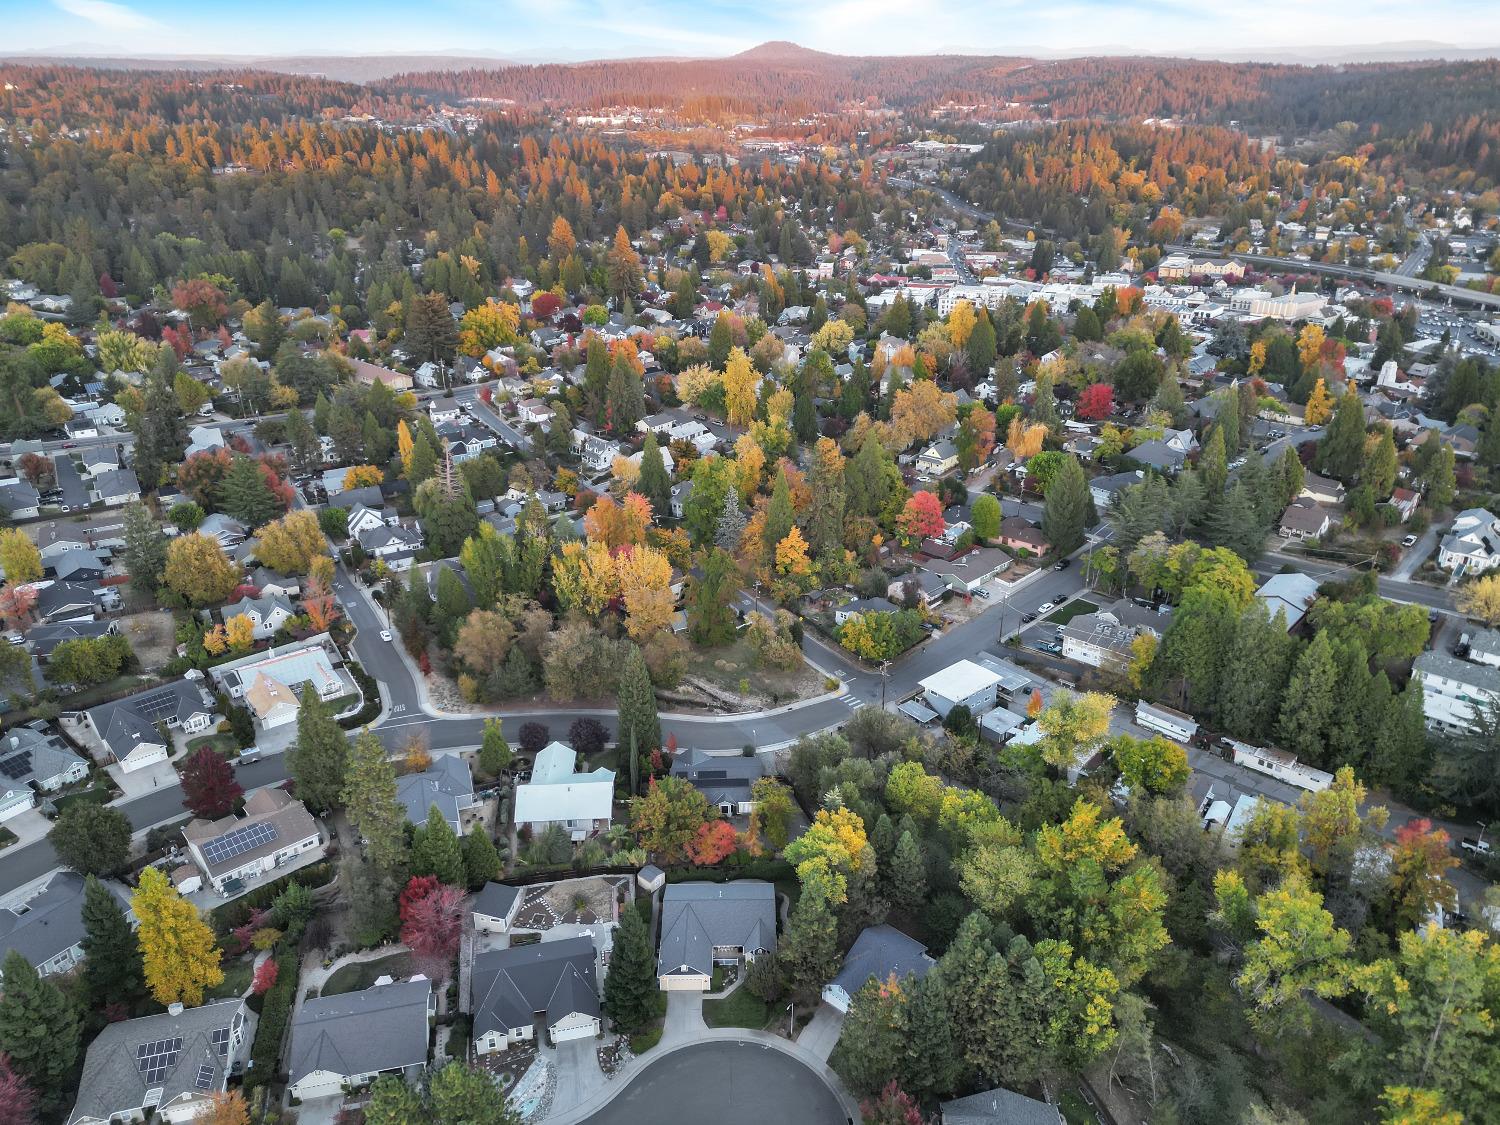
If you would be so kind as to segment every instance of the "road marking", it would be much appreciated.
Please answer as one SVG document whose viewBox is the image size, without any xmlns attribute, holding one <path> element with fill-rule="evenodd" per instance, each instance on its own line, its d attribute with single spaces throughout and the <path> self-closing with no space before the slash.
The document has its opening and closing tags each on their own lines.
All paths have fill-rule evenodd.
<svg viewBox="0 0 1500 1125">
<path fill-rule="evenodd" d="M 392 714 L 398 714 L 404 712 L 406 709 L 406 705 L 402 704 L 397 704 L 392 706 L 390 710 Z"/>
</svg>

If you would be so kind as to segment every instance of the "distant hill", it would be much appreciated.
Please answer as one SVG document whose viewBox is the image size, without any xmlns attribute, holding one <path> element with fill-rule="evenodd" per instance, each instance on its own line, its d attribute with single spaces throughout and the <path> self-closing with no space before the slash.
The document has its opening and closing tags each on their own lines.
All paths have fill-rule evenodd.
<svg viewBox="0 0 1500 1125">
<path fill-rule="evenodd" d="M 27 65 L 58 65 L 121 70 L 205 71 L 255 69 L 277 73 L 322 76 L 338 81 L 365 83 L 383 81 L 401 73 L 422 70 L 494 69 L 513 65 L 509 60 L 484 56 L 450 54 L 286 56 L 125 56 L 28 53 L 0 56 L 0 62 Z"/>
<path fill-rule="evenodd" d="M 844 57 L 804 47 L 790 41 L 768 41 L 729 57 L 736 60 L 788 63 L 807 62 L 813 63 L 837 61 Z"/>
</svg>

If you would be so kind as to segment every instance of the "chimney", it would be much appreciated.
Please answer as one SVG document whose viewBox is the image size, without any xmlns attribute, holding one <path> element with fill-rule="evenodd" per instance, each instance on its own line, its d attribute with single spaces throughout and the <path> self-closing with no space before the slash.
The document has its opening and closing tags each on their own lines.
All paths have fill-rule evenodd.
<svg viewBox="0 0 1500 1125">
<path fill-rule="evenodd" d="M 168 1014 L 175 1017 L 181 1015 L 184 1010 L 184 1005 L 180 1002 L 175 1002 L 167 1006 L 167 1010 Z"/>
</svg>

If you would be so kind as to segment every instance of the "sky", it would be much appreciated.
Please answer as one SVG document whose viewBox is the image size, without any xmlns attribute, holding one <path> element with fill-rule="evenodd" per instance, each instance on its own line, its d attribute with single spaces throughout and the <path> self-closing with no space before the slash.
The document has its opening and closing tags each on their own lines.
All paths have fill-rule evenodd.
<svg viewBox="0 0 1500 1125">
<path fill-rule="evenodd" d="M 1237 57 L 1243 52 L 1334 54 L 1349 47 L 1414 42 L 1500 48 L 1500 3 L 1490 0 L 1330 0 L 1314 5 L 1304 0 L 640 0 L 325 0 L 313 4 L 274 0 L 0 0 L 0 50 L 103 54 L 260 54 L 287 55 L 453 52 L 532 61 L 648 55 L 718 56 L 775 39 L 844 54 L 1019 53 L 1035 50 L 1075 54 L 1155 52 Z"/>
</svg>

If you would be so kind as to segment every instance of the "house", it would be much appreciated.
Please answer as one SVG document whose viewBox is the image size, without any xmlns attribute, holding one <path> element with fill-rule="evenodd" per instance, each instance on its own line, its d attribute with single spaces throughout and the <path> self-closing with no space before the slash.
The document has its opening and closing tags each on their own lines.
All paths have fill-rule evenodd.
<svg viewBox="0 0 1500 1125">
<path fill-rule="evenodd" d="M 294 598 L 300 594 L 302 581 L 299 577 L 282 575 L 261 565 L 252 570 L 247 576 L 248 583 L 254 586 L 262 597 L 271 596 L 283 598 Z"/>
<path fill-rule="evenodd" d="M 245 597 L 238 602 L 225 607 L 222 612 L 225 622 L 237 616 L 246 616 L 253 625 L 253 637 L 257 640 L 267 640 L 276 634 L 296 613 L 291 605 L 283 596 L 263 594 L 257 598 Z"/>
<path fill-rule="evenodd" d="M 464 411 L 462 406 L 455 400 L 431 399 L 428 404 L 428 413 L 434 427 L 458 421 L 463 415 Z"/>
<path fill-rule="evenodd" d="M 456 754 L 436 757 L 427 769 L 419 773 L 407 774 L 397 778 L 396 799 L 405 808 L 407 821 L 421 827 L 428 819 L 430 809 L 436 808 L 456 834 L 463 837 L 478 817 L 479 807 L 474 795 L 472 774 L 468 763 Z"/>
<path fill-rule="evenodd" d="M 245 540 L 249 529 L 242 523 L 222 513 L 214 513 L 206 516 L 197 529 L 198 534 L 215 538 L 223 549 L 229 550 L 237 546 Z"/>
<path fill-rule="evenodd" d="M 0 822 L 37 806 L 37 793 L 49 793 L 87 778 L 89 763 L 71 751 L 59 736 L 48 731 L 44 723 L 36 721 L 31 724 L 13 727 L 0 734 Z"/>
<path fill-rule="evenodd" d="M 1421 500 L 1421 493 L 1402 487 L 1396 487 L 1393 492 L 1389 502 L 1399 513 L 1400 522 L 1406 523 L 1416 512 Z"/>
<path fill-rule="evenodd" d="M 692 480 L 686 480 L 672 486 L 670 492 L 670 510 L 674 519 L 684 519 L 686 504 L 691 496 L 693 485 Z"/>
<path fill-rule="evenodd" d="M 1500 631 L 1490 629 L 1480 628 L 1468 634 L 1468 660 L 1475 663 L 1500 668 Z"/>
<path fill-rule="evenodd" d="M 998 706 L 980 716 L 979 724 L 981 736 L 997 744 L 1003 744 L 1008 742 L 1025 729 L 1030 721 L 1026 715 L 1002 706 Z"/>
<path fill-rule="evenodd" d="M 325 703 L 355 693 L 357 689 L 335 668 L 336 652 L 325 633 L 284 647 L 250 655 L 210 669 L 210 674 L 231 699 L 245 701 L 255 714 L 261 729 L 269 729 L 295 721 L 298 701 L 309 685 Z"/>
<path fill-rule="evenodd" d="M 1295 628 L 1301 621 L 1317 597 L 1318 581 L 1297 571 L 1272 576 L 1256 591 L 1256 597 L 1265 608 L 1269 616 L 1273 617 L 1279 612 L 1285 614 L 1288 630 Z"/>
<path fill-rule="evenodd" d="M 86 585 L 96 586 L 103 580 L 108 564 L 104 555 L 94 550 L 78 550 L 64 553 L 49 561 L 46 568 L 56 580 L 74 582 Z"/>
<path fill-rule="evenodd" d="M 69 972 L 85 960 L 82 942 L 86 935 L 83 919 L 85 878 L 71 871 L 60 871 L 54 874 L 40 893 L 6 910 L 0 910 L 0 964 L 11 951 L 19 952 L 41 977 Z M 115 896 L 131 921 L 129 891 L 111 881 L 104 884 Z"/>
<path fill-rule="evenodd" d="M 368 1085 L 381 1075 L 392 1074 L 416 1080 L 428 1062 L 430 1026 L 437 1013 L 437 995 L 428 979 L 419 976 L 404 982 L 391 982 L 348 993 L 305 999 L 292 1021 L 290 1049 L 287 1058 L 289 1095 L 300 1100 L 335 1096 Z"/>
<path fill-rule="evenodd" d="M 361 533 L 390 526 L 385 514 L 383 506 L 376 507 L 358 503 L 349 509 L 346 519 L 346 530 L 349 538 L 358 538 Z"/>
<path fill-rule="evenodd" d="M 1444 569 L 1453 570 L 1460 574 L 1485 572 L 1500 565 L 1500 519 L 1482 508 L 1472 508 L 1460 512 L 1455 518 L 1447 535 L 1440 541 L 1437 564 Z"/>
<path fill-rule="evenodd" d="M 679 883 L 666 886 L 660 908 L 661 936 L 658 964 L 658 981 L 664 991 L 708 991 L 715 965 L 754 959 L 758 954 L 774 952 L 776 945 L 776 915 L 774 884 L 757 880 L 740 880 L 721 884 L 703 883 Z"/>
<path fill-rule="evenodd" d="M 841 626 L 852 617 L 871 613 L 889 613 L 898 612 L 900 608 L 886 598 L 877 597 L 875 598 L 858 598 L 834 609 L 835 624 Z"/>
<path fill-rule="evenodd" d="M 347 361 L 353 366 L 355 381 L 368 386 L 378 382 L 382 383 L 392 390 L 397 391 L 412 390 L 413 384 L 411 376 L 359 359 L 351 358 Z"/>
<path fill-rule="evenodd" d="M 1138 700 L 1135 711 L 1135 719 L 1138 725 L 1181 742 L 1189 742 L 1197 734 L 1198 724 L 1190 716 L 1163 705 L 1153 704 L 1143 700 Z"/>
<path fill-rule="evenodd" d="M 1232 750 L 1234 763 L 1276 778 L 1289 784 L 1314 792 L 1327 789 L 1333 781 L 1333 775 L 1299 763 L 1295 755 L 1282 750 L 1258 747 L 1231 739 L 1223 739 L 1224 743 Z"/>
<path fill-rule="evenodd" d="M 955 444 L 948 440 L 940 440 L 927 447 L 919 456 L 916 463 L 917 472 L 924 476 L 936 478 L 944 476 L 958 468 L 958 454 Z"/>
<path fill-rule="evenodd" d="M 75 1104 L 67 1125 L 113 1125 L 117 1122 L 145 1120 L 151 1113 L 169 1125 L 186 1125 L 208 1109 L 211 1097 L 225 1092 L 230 1073 L 239 1071 L 247 1041 L 247 1012 L 243 999 L 231 998 L 188 1008 L 172 1003 L 166 1012 L 108 1024 L 88 1047 Z"/>
<path fill-rule="evenodd" d="M 1090 490 L 1096 508 L 1101 512 L 1108 510 L 1117 495 L 1126 489 L 1142 482 L 1144 475 L 1141 469 L 1093 478 L 1090 482 Z"/>
<path fill-rule="evenodd" d="M 1125 455 L 1129 459 L 1165 475 L 1173 475 L 1184 465 L 1187 459 L 1186 453 L 1157 438 L 1142 443 L 1127 451 Z"/>
<path fill-rule="evenodd" d="M 194 426 L 188 432 L 188 444 L 184 451 L 184 459 L 199 453 L 211 452 L 218 449 L 227 448 L 222 429 L 216 426 Z"/>
<path fill-rule="evenodd" d="M 1045 555 L 1051 548 L 1040 528 L 1021 516 L 1015 515 L 1002 520 L 996 541 L 1002 546 L 1017 552 L 1026 551 L 1033 555 Z"/>
<path fill-rule="evenodd" d="M 954 707 L 964 705 L 974 714 L 996 705 L 998 684 L 1001 678 L 997 673 L 969 660 L 961 660 L 918 682 L 928 703 L 940 717 L 946 718 Z"/>
<path fill-rule="evenodd" d="M 119 629 L 115 621 L 67 621 L 54 624 L 43 624 L 34 626 L 25 633 L 26 646 L 40 661 L 46 661 L 58 645 L 68 640 L 94 639 L 115 633 Z"/>
<path fill-rule="evenodd" d="M 611 823 L 615 773 L 602 767 L 589 772 L 577 772 L 575 768 L 576 754 L 570 746 L 554 741 L 537 754 L 531 780 L 516 787 L 514 819 L 518 826 L 525 825 L 536 834 L 555 824 L 563 827 L 575 841 L 607 829 Z"/>
<path fill-rule="evenodd" d="M 552 1044 L 597 1036 L 601 1025 L 595 947 L 592 936 L 584 935 L 481 953 L 474 958 L 471 974 L 472 1031 L 475 1053 L 482 1055 L 504 1050 L 512 1044 L 534 1040 L 536 1027 L 540 1024 Z"/>
<path fill-rule="evenodd" d="M 424 539 L 420 530 L 416 527 L 398 526 L 384 526 L 359 532 L 355 538 L 367 555 L 381 559 L 390 570 L 405 570 L 410 568 L 415 557 L 424 545 Z"/>
<path fill-rule="evenodd" d="M 688 781 L 724 816 L 749 815 L 755 806 L 751 796 L 752 786 L 766 774 L 759 755 L 711 755 L 703 751 L 687 750 L 675 756 L 671 768 L 671 775 Z"/>
<path fill-rule="evenodd" d="M 597 473 L 609 470 L 615 457 L 621 455 L 621 446 L 617 443 L 576 427 L 573 431 L 573 449 L 579 456 L 583 466 L 588 472 Z"/>
<path fill-rule="evenodd" d="M 508 931 L 513 923 L 522 898 L 520 888 L 490 881 L 469 902 L 475 930 L 487 933 L 502 933 Z"/>
<path fill-rule="evenodd" d="M 921 979 L 935 963 L 922 943 L 889 925 L 869 926 L 861 932 L 845 957 L 841 971 L 822 991 L 822 1000 L 841 1012 L 847 1013 L 853 997 L 870 979 L 884 981 L 894 978 L 899 981 L 909 977 Z"/>
<path fill-rule="evenodd" d="M 35 586 L 37 597 L 32 609 L 33 614 L 42 622 L 53 622 L 80 619 L 91 619 L 99 605 L 96 583 L 83 583 L 67 581 L 51 581 Z"/>
<path fill-rule="evenodd" d="M 1345 498 L 1345 487 L 1339 482 L 1308 471 L 1304 476 L 1304 485 L 1298 496 L 1323 504 L 1341 505 Z"/>
<path fill-rule="evenodd" d="M 1149 635 L 1159 639 L 1165 628 L 1167 617 L 1152 610 L 1139 607 L 1127 599 L 1120 599 L 1106 608 L 1076 616 L 1063 626 L 1061 632 L 1062 654 L 1064 658 L 1102 669 L 1121 670 L 1129 665 L 1134 655 L 1133 643 L 1138 636 Z"/>
<path fill-rule="evenodd" d="M 79 456 L 83 474 L 90 477 L 95 477 L 99 475 L 122 467 L 119 454 L 115 447 L 101 445 L 88 447 L 80 451 Z"/>
<path fill-rule="evenodd" d="M 39 515 L 40 499 L 38 492 L 30 482 L 19 479 L 0 482 L 0 510 L 12 520 L 32 519 Z"/>
<path fill-rule="evenodd" d="M 1476 733 L 1479 728 L 1479 708 L 1500 706 L 1500 668 L 1492 664 L 1466 661 L 1437 650 L 1420 653 L 1413 665 L 1413 675 L 1421 687 L 1425 719 L 1429 728 L 1448 733 Z"/>
<path fill-rule="evenodd" d="M 929 609 L 937 607 L 951 592 L 951 588 L 940 574 L 924 568 L 919 568 L 904 576 L 896 579 L 888 584 L 887 598 L 905 604 L 908 588 L 914 591 L 919 602 L 926 605 Z"/>
<path fill-rule="evenodd" d="M 85 713 L 89 727 L 126 773 L 168 759 L 173 739 L 162 730 L 180 730 L 188 734 L 208 732 L 215 720 L 215 703 L 197 680 L 182 679 L 117 700 L 98 705 Z"/>
<path fill-rule="evenodd" d="M 323 852 L 323 844 L 317 823 L 305 805 L 280 788 L 255 790 L 245 801 L 243 817 L 231 815 L 214 821 L 194 818 L 182 830 L 190 854 L 214 891 L 227 898 L 241 892 L 247 883 L 314 851 Z"/>
<path fill-rule="evenodd" d="M 527 424 L 546 425 L 555 417 L 555 413 L 544 401 L 534 398 L 522 399 L 517 404 L 517 417 L 520 422 Z"/>
<path fill-rule="evenodd" d="M 940 579 L 949 591 L 962 595 L 969 595 L 997 577 L 1012 565 L 1012 560 L 1004 551 L 994 547 L 977 547 L 958 556 L 947 559 L 930 558 L 924 561 L 922 570 Z"/>
<path fill-rule="evenodd" d="M 1300 499 L 1293 502 L 1285 511 L 1278 525 L 1278 535 L 1284 538 L 1301 540 L 1316 539 L 1326 535 L 1333 523 L 1330 513 L 1310 500 Z"/>
<path fill-rule="evenodd" d="M 135 473 L 130 469 L 116 469 L 100 473 L 93 479 L 93 490 L 97 495 L 99 502 L 106 506 L 120 506 L 140 499 L 140 486 Z"/>
<path fill-rule="evenodd" d="M 1067 1125 L 1059 1107 L 1003 1088 L 995 1089 L 942 1103 L 940 1109 L 940 1125 Z"/>
</svg>

